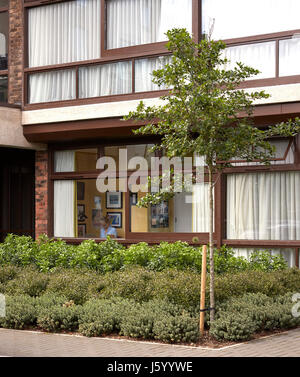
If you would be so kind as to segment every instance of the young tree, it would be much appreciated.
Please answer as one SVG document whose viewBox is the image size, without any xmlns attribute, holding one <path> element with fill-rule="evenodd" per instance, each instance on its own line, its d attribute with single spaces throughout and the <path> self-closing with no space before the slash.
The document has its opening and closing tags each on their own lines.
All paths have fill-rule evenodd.
<svg viewBox="0 0 300 377">
<path fill-rule="evenodd" d="M 208 175 L 209 189 L 209 229 L 210 271 L 210 307 L 215 309 L 214 288 L 214 260 L 213 221 L 214 201 L 213 190 L 215 182 L 214 175 L 219 175 L 225 167 L 230 166 L 229 160 L 240 159 L 248 161 L 259 160 L 267 165 L 275 152 L 274 147 L 268 142 L 269 138 L 276 135 L 295 136 L 300 130 L 300 122 L 299 118 L 264 129 L 256 128 L 251 120 L 254 101 L 269 97 L 264 91 L 256 92 L 251 92 L 239 89 L 241 83 L 248 78 L 256 75 L 260 72 L 239 62 L 234 69 L 226 69 L 227 60 L 224 56 L 225 43 L 204 39 L 196 44 L 185 29 L 174 29 L 167 32 L 168 41 L 166 45 L 172 56 L 171 61 L 162 68 L 153 72 L 153 82 L 161 87 L 171 88 L 169 94 L 161 97 L 161 105 L 148 107 L 141 101 L 136 110 L 124 118 L 127 119 L 143 120 L 148 123 L 134 132 L 138 134 L 149 135 L 159 135 L 162 143 L 154 148 L 162 148 L 168 157 L 178 156 L 183 157 L 196 153 L 204 158 Z M 139 204 L 143 207 L 169 198 L 174 193 L 171 186 L 169 192 L 162 191 L 154 194 L 148 193 Z M 214 320 L 214 310 L 211 310 L 211 320 Z"/>
</svg>

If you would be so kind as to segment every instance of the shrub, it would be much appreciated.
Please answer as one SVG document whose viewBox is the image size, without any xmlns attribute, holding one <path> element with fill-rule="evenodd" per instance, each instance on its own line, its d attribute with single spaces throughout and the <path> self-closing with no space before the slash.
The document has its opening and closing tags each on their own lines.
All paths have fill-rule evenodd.
<svg viewBox="0 0 300 377">
<path fill-rule="evenodd" d="M 21 270 L 17 267 L 13 265 L 7 265 L 3 266 L 0 266 L 0 283 L 5 285 L 8 281 L 13 280 L 19 274 Z"/>
<path fill-rule="evenodd" d="M 5 239 L 4 243 L 0 244 L 0 265 L 7 264 L 11 264 L 19 266 L 25 266 L 35 262 L 35 260 L 37 253 L 37 245 L 30 236 L 17 236 L 9 233 Z"/>
<path fill-rule="evenodd" d="M 46 289 L 50 278 L 48 274 L 38 272 L 37 270 L 31 267 L 26 268 L 28 269 L 21 270 L 20 274 L 16 275 L 15 279 L 11 280 L 6 284 L 5 289 L 5 293 L 10 295 L 17 294 L 23 294 L 28 295 L 34 297 L 41 295 Z"/>
<path fill-rule="evenodd" d="M 287 268 L 287 263 L 283 257 L 284 256 L 278 255 L 273 255 L 268 251 L 254 251 L 250 256 L 250 262 L 251 268 L 255 270 L 266 271 L 274 271 L 283 270 Z"/>
<path fill-rule="evenodd" d="M 73 300 L 77 304 L 82 304 L 89 299 L 89 286 L 92 285 L 97 277 L 97 274 L 82 270 L 81 271 L 71 270 L 60 270 L 50 275 L 50 279 L 49 283 L 47 287 L 47 292 L 56 293 L 65 296 L 69 300 Z"/>
<path fill-rule="evenodd" d="M 74 331 L 78 329 L 78 319 L 81 308 L 74 305 L 70 306 L 55 305 L 50 307 L 44 308 L 40 308 L 38 314 L 37 323 L 38 327 L 45 331 L 52 332 L 58 332 L 63 330 L 68 331 Z"/>
<path fill-rule="evenodd" d="M 32 326 L 36 325 L 37 314 L 35 306 L 35 299 L 29 296 L 25 295 L 19 295 L 11 297 L 6 295 L 6 317 L 0 317 L 0 327 L 10 328 L 17 329 L 23 329 Z"/>
<path fill-rule="evenodd" d="M 120 329 L 120 324 L 123 317 L 127 318 L 127 313 L 129 313 L 132 307 L 136 305 L 135 301 L 118 298 L 114 298 L 109 300 L 91 300 L 87 302 L 83 305 L 82 311 L 79 320 L 79 330 L 83 335 L 90 336 L 100 336 L 105 334 L 109 334 Z"/>
<path fill-rule="evenodd" d="M 186 314 L 185 315 L 169 316 L 163 316 L 155 320 L 153 328 L 154 338 L 162 341 L 170 343 L 189 342 L 196 342 L 199 338 L 199 320 L 190 316 Z"/>
</svg>

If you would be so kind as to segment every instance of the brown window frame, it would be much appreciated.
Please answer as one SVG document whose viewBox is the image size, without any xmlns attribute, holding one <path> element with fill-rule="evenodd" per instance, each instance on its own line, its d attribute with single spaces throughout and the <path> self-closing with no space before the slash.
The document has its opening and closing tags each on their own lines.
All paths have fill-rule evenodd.
<svg viewBox="0 0 300 377">
<path fill-rule="evenodd" d="M 60 172 L 58 173 L 54 171 L 54 152 L 60 150 L 91 148 L 98 148 L 98 156 L 100 157 L 103 153 L 104 146 L 116 146 L 135 145 L 143 143 L 153 143 L 157 142 L 157 139 L 149 138 L 140 138 L 138 139 L 125 139 L 117 141 L 113 139 L 103 142 L 85 144 L 54 145 L 49 145 L 49 161 L 50 173 L 48 177 L 49 202 L 50 206 L 48 221 L 48 234 L 53 237 L 54 235 L 54 222 L 53 218 L 54 214 L 54 203 L 53 199 L 54 193 L 54 180 L 72 180 L 97 179 L 98 175 L 105 170 L 97 170 L 81 172 Z M 152 243 L 156 243 L 162 240 L 171 241 L 181 240 L 191 243 L 193 238 L 197 237 L 199 241 L 198 244 L 208 243 L 208 233 L 195 233 L 191 232 L 181 233 L 169 232 L 163 233 L 141 232 L 130 232 L 130 193 L 128 189 L 125 193 L 124 207 L 125 213 L 124 219 L 125 239 L 116 239 L 121 242 L 130 243 L 138 242 L 142 240 Z M 66 238 L 67 242 L 76 243 L 80 242 L 84 239 L 75 238 Z M 127 171 L 127 178 L 129 178 L 133 171 Z M 147 177 L 150 173 L 150 171 L 143 172 Z M 102 241 L 104 240 L 96 238 L 96 241 Z M 119 172 L 117 172 L 117 177 L 119 176 Z"/>
</svg>

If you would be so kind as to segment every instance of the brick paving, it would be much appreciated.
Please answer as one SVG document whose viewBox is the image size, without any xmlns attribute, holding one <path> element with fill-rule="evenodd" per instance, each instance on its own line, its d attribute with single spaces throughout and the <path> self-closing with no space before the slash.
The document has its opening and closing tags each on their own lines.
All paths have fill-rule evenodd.
<svg viewBox="0 0 300 377">
<path fill-rule="evenodd" d="M 45 357 L 83 357 L 87 356 L 96 357 L 184 357 L 212 357 L 216 356 L 221 357 L 229 356 L 238 357 L 246 356 L 259 357 L 267 356 L 292 357 L 300 356 L 300 329 L 293 330 L 279 334 L 216 350 L 184 346 L 159 344 L 157 343 L 117 340 L 105 338 L 90 338 L 73 335 L 50 334 L 31 331 L 0 329 L 0 356 Z"/>
</svg>

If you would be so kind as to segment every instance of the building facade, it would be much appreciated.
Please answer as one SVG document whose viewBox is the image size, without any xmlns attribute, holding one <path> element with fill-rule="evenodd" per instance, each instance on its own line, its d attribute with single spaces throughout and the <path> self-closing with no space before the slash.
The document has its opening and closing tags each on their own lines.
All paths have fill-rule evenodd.
<svg viewBox="0 0 300 377">
<path fill-rule="evenodd" d="M 151 72 L 168 62 L 164 32 L 174 27 L 185 27 L 198 41 L 203 34 L 212 33 L 212 38 L 226 41 L 226 54 L 233 66 L 237 60 L 261 70 L 259 76 L 242 84 L 245 90 L 263 89 L 272 96 L 256 103 L 253 119 L 256 126 L 263 127 L 300 115 L 300 43 L 299 0 L 273 0 L 244 2 L 233 0 L 74 0 L 67 1 L 0 0 L 0 127 L 1 181 L 0 196 L 1 204 L 0 235 L 2 239 L 9 232 L 38 236 L 44 233 L 76 243 L 85 238 L 100 239 L 98 220 L 100 214 L 108 214 L 113 220 L 120 242 L 127 244 L 142 241 L 153 243 L 179 240 L 201 244 L 208 242 L 208 190 L 205 184 L 193 187 L 192 194 L 196 201 L 188 201 L 185 193 L 178 193 L 168 202 L 146 209 L 137 207 L 136 202 L 144 193 L 129 191 L 117 193 L 133 173 L 130 169 L 123 172 L 124 160 L 118 158 L 120 149 L 127 149 L 127 159 L 137 156 L 149 158 L 147 148 L 160 140 L 135 136 L 132 130 L 143 124 L 122 120 L 123 116 L 134 110 L 141 99 L 147 104 L 159 104 L 159 96 L 167 93 L 166 88 L 159 88 L 151 81 Z M 300 230 L 300 137 L 292 139 L 274 139 L 276 154 L 269 167 L 256 162 L 235 161 L 234 167 L 227 169 L 215 185 L 214 237 L 217 247 L 226 244 L 233 247 L 238 255 L 248 255 L 253 249 L 268 249 L 285 256 L 291 266 L 299 266 Z M 118 171 L 116 178 L 116 193 L 99 193 L 96 182 L 102 169 L 97 164 L 98 157 L 114 157 Z"/>
</svg>

